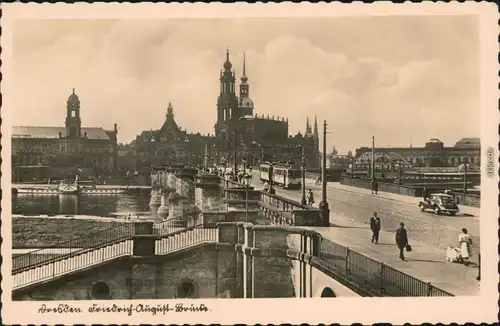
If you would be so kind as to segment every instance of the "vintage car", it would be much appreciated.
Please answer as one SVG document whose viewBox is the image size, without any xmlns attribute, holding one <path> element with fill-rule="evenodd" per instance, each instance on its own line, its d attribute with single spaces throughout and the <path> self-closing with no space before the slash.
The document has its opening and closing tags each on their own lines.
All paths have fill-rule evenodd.
<svg viewBox="0 0 500 326">
<path fill-rule="evenodd" d="M 420 202 L 418 206 L 422 212 L 426 210 L 433 210 L 436 215 L 443 213 L 448 213 L 453 216 L 460 211 L 452 196 L 447 194 L 441 193 L 436 193 L 428 196 L 426 200 Z"/>
</svg>

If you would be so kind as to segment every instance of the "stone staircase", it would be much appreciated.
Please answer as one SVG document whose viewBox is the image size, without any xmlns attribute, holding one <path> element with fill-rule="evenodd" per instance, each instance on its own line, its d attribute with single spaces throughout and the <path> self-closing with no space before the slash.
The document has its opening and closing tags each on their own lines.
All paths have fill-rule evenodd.
<svg viewBox="0 0 500 326">
<path fill-rule="evenodd" d="M 47 280 L 66 274 L 88 268 L 111 260 L 119 257 L 131 255 L 133 243 L 132 239 L 124 239 L 115 243 L 102 246 L 96 246 L 92 248 L 87 248 L 68 254 L 64 254 L 49 259 L 44 263 L 42 262 L 33 267 L 27 266 L 18 272 L 13 269 L 13 289 L 18 289 Z M 42 253 L 36 253 L 37 256 Z"/>
<path fill-rule="evenodd" d="M 57 244 L 50 248 L 39 249 L 13 258 L 13 289 L 19 289 L 67 274 L 79 271 L 101 264 L 106 263 L 117 258 L 134 255 L 133 250 L 134 235 L 138 232 L 133 228 L 135 224 L 129 223 L 127 227 L 117 226 L 80 238 Z M 178 216 L 153 225 L 151 236 L 155 237 L 155 255 L 163 255 L 201 243 L 218 241 L 218 230 L 214 228 L 206 228 L 201 224 L 188 227 L 178 227 L 180 220 L 184 220 L 186 216 Z M 145 235 L 141 231 L 140 236 Z"/>
</svg>

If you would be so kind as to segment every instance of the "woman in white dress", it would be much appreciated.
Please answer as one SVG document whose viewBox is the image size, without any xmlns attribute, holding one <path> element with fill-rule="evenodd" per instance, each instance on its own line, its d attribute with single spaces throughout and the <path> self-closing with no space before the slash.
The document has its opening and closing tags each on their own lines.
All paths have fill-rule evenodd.
<svg viewBox="0 0 500 326">
<path fill-rule="evenodd" d="M 462 232 L 459 236 L 458 238 L 460 250 L 461 255 L 465 265 L 469 265 L 469 260 L 471 256 L 471 248 L 472 240 L 466 228 L 462 228 Z"/>
</svg>

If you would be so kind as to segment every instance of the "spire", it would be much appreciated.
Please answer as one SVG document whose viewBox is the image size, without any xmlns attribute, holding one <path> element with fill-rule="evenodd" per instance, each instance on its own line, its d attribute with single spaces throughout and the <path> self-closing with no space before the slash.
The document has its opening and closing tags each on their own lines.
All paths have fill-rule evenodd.
<svg viewBox="0 0 500 326">
<path fill-rule="evenodd" d="M 248 81 L 248 77 L 246 75 L 246 54 L 244 51 L 243 66 L 243 71 L 242 75 L 241 80 L 243 84 L 247 82 Z"/>
<path fill-rule="evenodd" d="M 306 129 L 305 133 L 306 135 L 311 133 L 311 129 L 309 121 L 309 117 L 307 117 L 306 124 Z"/>
<path fill-rule="evenodd" d="M 168 106 L 167 110 L 167 114 L 166 115 L 167 119 L 173 119 L 174 117 L 173 108 L 170 100 Z"/>
<path fill-rule="evenodd" d="M 315 114 L 314 127 L 314 138 L 318 139 L 319 138 L 318 127 L 317 121 L 317 117 Z"/>
<path fill-rule="evenodd" d="M 72 89 L 72 94 L 75 94 L 75 88 Z"/>
</svg>

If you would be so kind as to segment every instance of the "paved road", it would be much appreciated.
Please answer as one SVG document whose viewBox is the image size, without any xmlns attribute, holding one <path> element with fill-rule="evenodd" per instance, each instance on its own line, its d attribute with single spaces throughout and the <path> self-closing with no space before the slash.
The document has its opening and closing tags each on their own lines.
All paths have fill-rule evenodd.
<svg viewBox="0 0 500 326">
<path fill-rule="evenodd" d="M 415 204 L 398 201 L 360 192 L 355 192 L 356 188 L 352 187 L 354 191 L 347 191 L 328 186 L 327 197 L 331 209 L 330 223 L 346 226 L 354 226 L 360 223 L 367 224 L 372 213 L 376 211 L 381 218 L 383 231 L 395 232 L 400 222 L 404 222 L 412 241 L 418 241 L 439 249 L 445 249 L 450 245 L 457 245 L 457 241 L 461 228 L 467 228 L 473 239 L 473 255 L 477 255 L 480 241 L 479 230 L 479 216 L 472 216 L 458 215 L 453 217 L 444 215 L 437 216 L 430 212 L 421 212 Z M 287 190 L 276 188 L 277 194 L 300 201 L 301 197 L 301 190 Z M 321 199 L 321 191 L 319 186 L 311 186 L 317 206 Z M 256 170 L 252 180 L 257 189 L 262 187 Z"/>
</svg>

